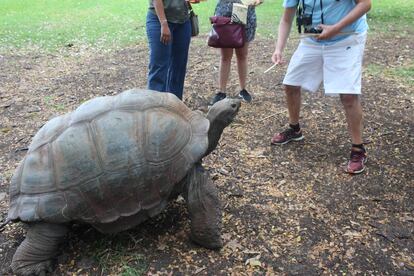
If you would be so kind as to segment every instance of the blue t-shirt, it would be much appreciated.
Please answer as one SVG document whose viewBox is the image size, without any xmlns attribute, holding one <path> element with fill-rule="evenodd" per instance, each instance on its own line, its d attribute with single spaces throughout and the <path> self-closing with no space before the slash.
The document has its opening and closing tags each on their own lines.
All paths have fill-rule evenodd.
<svg viewBox="0 0 414 276">
<path fill-rule="evenodd" d="M 323 14 L 324 24 L 328 25 L 332 25 L 338 22 L 350 12 L 354 8 L 356 4 L 354 0 L 322 0 Z M 313 8 L 312 22 L 312 26 L 315 27 L 322 23 L 321 20 L 321 0 L 304 0 L 304 9 L 306 15 L 310 15 Z M 351 24 L 343 28 L 340 32 L 350 32 L 363 33 L 368 30 L 368 26 L 366 18 L 366 15 L 364 15 Z M 323 44 L 330 44 L 346 38 L 349 35 L 339 35 L 327 40 L 318 41 L 315 39 L 311 39 Z M 284 0 L 283 7 L 288 8 L 297 7 L 302 0 Z"/>
</svg>

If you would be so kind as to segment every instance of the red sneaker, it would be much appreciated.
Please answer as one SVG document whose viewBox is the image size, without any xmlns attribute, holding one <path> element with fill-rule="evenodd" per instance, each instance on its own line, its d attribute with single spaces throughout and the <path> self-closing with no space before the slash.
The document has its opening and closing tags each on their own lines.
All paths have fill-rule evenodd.
<svg viewBox="0 0 414 276">
<path fill-rule="evenodd" d="M 292 141 L 299 141 L 303 139 L 304 137 L 302 134 L 301 129 L 299 132 L 295 132 L 292 128 L 289 128 L 284 131 L 276 134 L 272 137 L 271 142 L 272 145 L 282 145 L 288 143 Z"/>
<path fill-rule="evenodd" d="M 350 160 L 349 160 L 345 171 L 351 174 L 358 174 L 364 171 L 365 169 L 365 164 L 367 161 L 367 155 L 365 151 L 351 151 Z"/>
</svg>

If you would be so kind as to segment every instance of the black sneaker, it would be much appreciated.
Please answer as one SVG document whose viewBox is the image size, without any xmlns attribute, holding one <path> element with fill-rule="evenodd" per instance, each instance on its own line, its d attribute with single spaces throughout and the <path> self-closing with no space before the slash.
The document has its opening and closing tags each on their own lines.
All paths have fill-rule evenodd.
<svg viewBox="0 0 414 276">
<path fill-rule="evenodd" d="M 226 98 L 226 93 L 221 92 L 217 92 L 219 93 L 216 93 L 214 97 L 212 99 L 210 103 L 210 105 L 214 105 L 217 102 L 222 100 Z"/>
<path fill-rule="evenodd" d="M 248 91 L 244 89 L 240 91 L 238 96 L 244 100 L 245 101 L 249 103 L 252 101 L 252 97 Z"/>
</svg>

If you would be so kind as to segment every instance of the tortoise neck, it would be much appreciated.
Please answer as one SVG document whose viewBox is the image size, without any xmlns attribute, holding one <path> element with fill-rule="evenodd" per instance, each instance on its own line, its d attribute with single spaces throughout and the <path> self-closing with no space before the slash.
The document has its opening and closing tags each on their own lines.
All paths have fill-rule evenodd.
<svg viewBox="0 0 414 276">
<path fill-rule="evenodd" d="M 210 122 L 210 125 L 208 133 L 208 148 L 206 154 L 203 156 L 206 156 L 212 152 L 217 146 L 222 134 L 224 129 L 226 126 L 225 122 L 222 121 L 216 118 L 208 118 Z"/>
</svg>

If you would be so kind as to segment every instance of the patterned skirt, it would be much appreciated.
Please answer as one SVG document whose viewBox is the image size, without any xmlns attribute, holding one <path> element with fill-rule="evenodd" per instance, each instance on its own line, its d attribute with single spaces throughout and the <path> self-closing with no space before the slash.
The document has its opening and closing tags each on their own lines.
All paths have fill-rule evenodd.
<svg viewBox="0 0 414 276">
<path fill-rule="evenodd" d="M 249 6 L 247 15 L 246 34 L 247 41 L 249 42 L 253 40 L 255 36 L 256 26 L 257 26 L 256 22 L 256 18 L 255 7 L 253 6 Z M 232 13 L 233 2 L 234 3 L 241 3 L 241 1 L 239 0 L 218 0 L 218 2 L 215 9 L 215 15 L 218 16 L 222 16 L 231 17 Z"/>
</svg>

